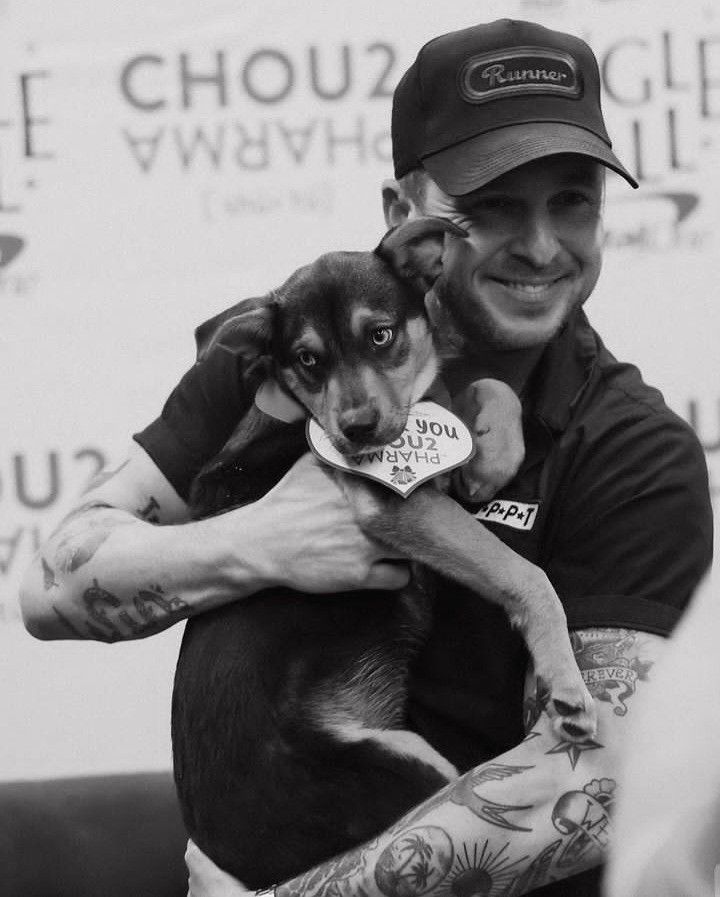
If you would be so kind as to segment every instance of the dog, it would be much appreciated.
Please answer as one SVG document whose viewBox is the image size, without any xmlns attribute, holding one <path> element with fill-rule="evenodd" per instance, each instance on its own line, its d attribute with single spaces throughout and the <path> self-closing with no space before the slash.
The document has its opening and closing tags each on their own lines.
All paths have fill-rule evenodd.
<svg viewBox="0 0 720 897">
<path fill-rule="evenodd" d="M 576 666 L 560 601 L 536 568 L 507 548 L 481 525 L 468 526 L 466 511 L 441 491 L 424 485 L 405 500 L 347 476 L 342 480 L 360 523 L 368 533 L 415 562 L 412 584 L 396 593 L 361 591 L 318 597 L 278 587 L 187 620 L 173 691 L 172 730 L 175 781 L 188 834 L 208 856 L 246 885 L 256 888 L 289 879 L 375 835 L 457 776 L 455 768 L 419 736 L 403 729 L 409 668 L 432 626 L 432 570 L 455 579 L 504 606 L 530 647 L 535 671 L 548 687 L 547 709 L 564 738 L 581 740 L 595 732 L 594 707 Z M 374 252 L 331 252 L 293 274 L 278 290 L 242 305 L 201 334 L 201 353 L 220 346 L 238 355 L 249 394 L 269 381 L 316 418 L 340 453 L 353 454 L 387 444 L 403 433 L 410 407 L 424 397 L 439 373 L 442 353 L 426 311 L 426 296 L 441 273 L 445 234 L 467 235 L 445 219 L 418 219 L 388 232 Z M 194 515 L 202 518 L 260 498 L 307 449 L 304 420 L 274 424 L 253 404 L 217 457 L 199 473 L 190 496 Z"/>
</svg>

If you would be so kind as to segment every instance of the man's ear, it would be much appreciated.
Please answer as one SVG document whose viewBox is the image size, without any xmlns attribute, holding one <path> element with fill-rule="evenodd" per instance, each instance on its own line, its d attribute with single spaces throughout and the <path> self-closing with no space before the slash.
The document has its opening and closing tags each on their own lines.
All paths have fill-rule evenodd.
<svg viewBox="0 0 720 897">
<path fill-rule="evenodd" d="M 217 345 L 234 354 L 241 355 L 249 362 L 257 361 L 270 352 L 271 348 L 277 303 L 273 293 L 257 299 L 247 300 L 236 305 L 199 326 L 195 332 L 197 347 L 197 359 L 202 361 Z"/>
<path fill-rule="evenodd" d="M 413 211 L 415 211 L 413 202 L 405 194 L 400 184 L 395 179 L 386 179 L 382 185 L 382 195 L 384 219 L 388 228 L 393 228 L 401 224 L 408 219 Z"/>
<path fill-rule="evenodd" d="M 394 269 L 400 277 L 413 285 L 424 294 L 432 287 L 442 271 L 442 260 L 446 234 L 464 238 L 468 236 L 466 231 L 448 219 L 436 217 L 423 217 L 410 219 L 388 231 L 381 241 L 375 252 Z"/>
</svg>

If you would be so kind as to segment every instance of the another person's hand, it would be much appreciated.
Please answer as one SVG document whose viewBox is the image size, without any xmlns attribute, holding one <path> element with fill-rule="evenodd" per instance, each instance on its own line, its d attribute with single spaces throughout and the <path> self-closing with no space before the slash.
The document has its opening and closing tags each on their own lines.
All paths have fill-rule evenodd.
<svg viewBox="0 0 720 897">
<path fill-rule="evenodd" d="M 399 556 L 365 534 L 360 527 L 350 504 L 333 471 L 309 453 L 299 459 L 277 486 L 259 501 L 252 509 L 260 521 L 263 517 L 270 536 L 264 543 L 263 556 L 271 568 L 269 578 L 279 584 L 310 593 L 323 593 L 359 589 L 398 589 L 407 584 L 409 577 L 408 565 L 397 562 Z"/>
<path fill-rule="evenodd" d="M 256 892 L 247 890 L 239 881 L 222 870 L 190 839 L 185 854 L 185 861 L 189 872 L 188 889 L 188 897 L 249 897 Z"/>
<path fill-rule="evenodd" d="M 473 383 L 453 400 L 453 409 L 464 421 L 474 436 L 475 456 L 457 472 L 456 484 L 467 497 L 477 501 L 487 501 L 514 477 L 523 461 L 525 452 L 522 424 L 522 408 L 519 398 L 508 385 L 499 380 L 481 379 Z"/>
</svg>

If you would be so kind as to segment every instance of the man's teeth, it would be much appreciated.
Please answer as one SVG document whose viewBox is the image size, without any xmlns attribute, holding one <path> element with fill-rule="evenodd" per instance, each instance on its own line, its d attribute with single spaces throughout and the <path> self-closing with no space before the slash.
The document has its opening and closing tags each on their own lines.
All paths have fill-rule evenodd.
<svg viewBox="0 0 720 897">
<path fill-rule="evenodd" d="M 556 283 L 555 281 L 539 284 L 532 284 L 520 282 L 502 281 L 503 285 L 510 289 L 527 293 L 529 295 L 536 295 L 545 291 Z"/>
</svg>

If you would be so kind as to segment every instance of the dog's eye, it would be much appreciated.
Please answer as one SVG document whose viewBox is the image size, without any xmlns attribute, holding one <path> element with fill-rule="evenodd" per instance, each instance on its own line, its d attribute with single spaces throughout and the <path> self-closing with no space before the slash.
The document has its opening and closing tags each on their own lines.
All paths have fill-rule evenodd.
<svg viewBox="0 0 720 897">
<path fill-rule="evenodd" d="M 376 346 L 388 346 L 392 341 L 394 336 L 394 332 L 392 328 L 388 326 L 380 326 L 373 329 L 370 334 L 371 341 Z"/>
<path fill-rule="evenodd" d="M 303 349 L 297 352 L 297 360 L 301 366 L 306 367 L 311 367 L 315 365 L 317 361 L 317 359 L 315 355 L 309 351 Z"/>
</svg>

